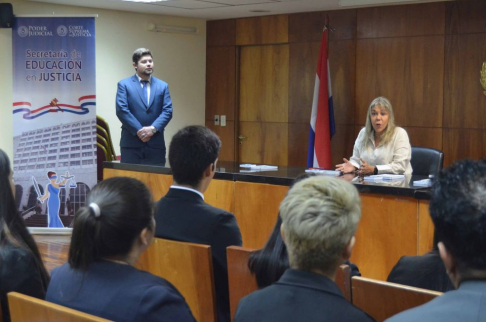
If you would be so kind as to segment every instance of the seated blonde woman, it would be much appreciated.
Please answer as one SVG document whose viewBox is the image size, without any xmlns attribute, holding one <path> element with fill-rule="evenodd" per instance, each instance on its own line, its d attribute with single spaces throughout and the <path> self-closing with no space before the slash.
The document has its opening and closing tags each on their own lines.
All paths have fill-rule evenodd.
<svg viewBox="0 0 486 322">
<path fill-rule="evenodd" d="M 403 128 L 395 126 L 395 121 L 393 108 L 389 100 L 384 97 L 378 97 L 372 101 L 367 112 L 366 125 L 360 132 L 356 140 L 353 151 L 353 156 L 348 160 L 344 158 L 344 163 L 336 165 L 336 170 L 346 173 L 357 171 L 359 175 L 388 174 L 412 174 L 412 168 L 410 163 L 411 157 L 411 146 L 407 132 Z"/>
</svg>

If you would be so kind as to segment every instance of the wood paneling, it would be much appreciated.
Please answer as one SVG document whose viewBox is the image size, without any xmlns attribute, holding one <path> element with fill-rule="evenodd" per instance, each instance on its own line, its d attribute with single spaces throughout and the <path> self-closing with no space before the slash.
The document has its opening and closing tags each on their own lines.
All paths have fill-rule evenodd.
<svg viewBox="0 0 486 322">
<path fill-rule="evenodd" d="M 381 195 L 364 194 L 360 194 L 362 202 L 362 216 L 356 234 L 356 242 L 351 259 L 359 268 L 362 275 L 368 277 L 381 280 L 385 280 L 391 270 L 400 258 L 405 255 L 416 255 L 417 251 L 417 235 L 418 231 L 417 216 L 417 202 L 414 198 L 397 197 Z"/>
<path fill-rule="evenodd" d="M 288 95 L 289 73 L 289 45 L 274 45 L 272 46 L 265 46 L 245 47 L 241 49 L 240 71 L 239 120 L 244 121 L 283 122 L 287 122 L 288 116 Z"/>
<path fill-rule="evenodd" d="M 353 40 L 342 40 L 338 41 L 329 41 L 329 55 L 331 78 L 334 112 L 336 124 L 354 124 L 355 120 L 354 113 L 356 101 L 355 102 L 356 74 L 356 42 Z"/>
<path fill-rule="evenodd" d="M 250 122 L 240 122 L 239 135 L 243 135 L 247 138 L 243 140 L 243 144 L 239 146 L 239 162 L 244 163 L 256 163 L 274 165 L 287 165 L 288 155 L 288 123 Z"/>
<path fill-rule="evenodd" d="M 320 47 L 320 42 L 314 42 L 310 43 L 296 43 L 290 44 L 289 91 L 289 122 L 309 122 L 312 108 L 315 80 L 316 82 L 316 70 Z M 341 41 L 329 41 L 329 55 L 334 112 L 336 124 L 354 124 L 355 82 L 356 77 L 355 64 L 356 59 L 355 54 L 356 50 L 355 41 L 351 40 L 345 40 Z"/>
<path fill-rule="evenodd" d="M 244 45 L 260 45 L 265 44 L 288 43 L 288 15 L 277 15 L 273 16 L 259 17 L 236 19 L 236 44 L 241 46 Z"/>
<path fill-rule="evenodd" d="M 206 120 L 205 125 L 207 127 L 217 134 L 221 140 L 222 144 L 219 156 L 220 161 L 235 161 L 235 139 L 234 135 L 235 131 L 234 127 L 235 125 L 234 121 L 227 121 L 225 127 L 214 125 L 214 120 Z"/>
<path fill-rule="evenodd" d="M 418 255 L 422 255 L 427 253 L 431 251 L 433 247 L 434 225 L 430 216 L 429 211 L 429 201 L 424 200 L 420 200 L 418 204 L 418 222 L 419 230 L 418 251 Z"/>
<path fill-rule="evenodd" d="M 218 208 L 223 209 L 229 212 L 234 213 L 234 182 L 227 180 L 217 180 L 213 179 L 204 194 L 205 198 L 205 202 L 213 206 Z"/>
<path fill-rule="evenodd" d="M 463 128 L 486 128 L 486 97 L 483 93 L 482 87 L 479 81 L 482 64 L 486 59 L 486 34 L 470 34 L 446 36 L 445 57 L 446 64 L 444 86 L 444 127 Z"/>
<path fill-rule="evenodd" d="M 234 120 L 235 113 L 236 77 L 236 47 L 216 47 L 207 49 L 206 84 L 206 120 L 214 120 L 214 115 L 226 115 L 227 121 Z"/>
<path fill-rule="evenodd" d="M 360 38 L 401 37 L 444 34 L 445 26 L 445 8 L 444 3 L 430 3 L 428 4 L 402 5 L 396 6 L 388 6 L 359 9 L 357 15 L 357 37 Z"/>
<path fill-rule="evenodd" d="M 454 162 L 459 160 L 468 158 L 477 159 L 481 159 L 486 157 L 486 130 L 462 129 L 443 129 L 443 137 L 444 167 L 451 165 Z"/>
<path fill-rule="evenodd" d="M 356 12 L 355 8 L 350 10 L 344 10 L 317 12 L 310 12 L 293 14 L 289 15 L 289 42 L 320 42 L 326 21 L 328 18 L 328 25 L 335 30 L 329 32 L 329 40 L 342 39 L 356 39 Z"/>
<path fill-rule="evenodd" d="M 122 176 L 134 178 L 139 180 L 149 187 L 149 189 L 152 193 L 153 200 L 156 202 L 165 195 L 168 191 L 173 182 L 172 176 L 163 174 L 157 174 L 145 172 L 129 171 L 104 168 L 103 173 L 103 178 L 105 179 L 113 177 L 118 177 Z"/>
<path fill-rule="evenodd" d="M 290 56 L 289 63 L 289 82 L 288 97 L 289 103 L 288 107 L 289 111 L 288 122 L 305 122 L 309 123 L 311 114 L 316 76 L 317 63 L 319 55 L 320 45 L 319 41 L 310 43 L 293 43 L 289 45 Z"/>
<path fill-rule="evenodd" d="M 242 236 L 243 240 L 243 247 L 254 249 L 259 249 L 263 247 L 275 225 L 279 211 L 279 206 L 286 194 L 288 187 L 284 186 L 279 186 L 264 184 L 260 184 L 241 182 L 235 182 L 235 213 Z"/>
<path fill-rule="evenodd" d="M 310 125 L 308 121 L 308 123 L 289 123 L 288 126 L 288 166 L 292 166 L 307 167 L 307 163 L 308 145 Z"/>
<path fill-rule="evenodd" d="M 451 34 L 486 32 L 486 1 L 482 0 L 470 0 L 466 1 L 454 1 L 446 3 L 446 33 Z"/>
<path fill-rule="evenodd" d="M 233 18 L 229 20 L 208 21 L 206 26 L 207 26 L 206 36 L 207 42 L 207 47 L 222 46 L 234 46 L 236 43 L 236 22 Z"/>
<path fill-rule="evenodd" d="M 357 124 L 364 124 L 368 107 L 370 103 L 375 97 L 384 96 L 389 99 L 394 107 L 395 118 L 398 124 L 405 126 L 442 127 L 443 85 L 444 53 L 443 52 L 444 40 L 443 36 L 430 36 L 428 37 L 412 37 L 388 39 L 374 39 L 358 40 L 357 48 L 356 81 L 356 116 Z"/>
<path fill-rule="evenodd" d="M 440 150 L 443 150 L 442 139 L 442 132 L 443 132 L 442 128 L 427 128 L 409 127 L 405 127 L 409 137 L 412 146 L 417 146 L 433 148 Z"/>
<path fill-rule="evenodd" d="M 336 127 L 336 132 L 331 140 L 332 158 L 332 163 L 333 167 L 337 164 L 343 163 L 343 158 L 349 159 L 352 155 L 354 144 L 357 137 L 354 130 L 355 127 L 352 125 L 341 125 L 337 124 Z"/>
</svg>

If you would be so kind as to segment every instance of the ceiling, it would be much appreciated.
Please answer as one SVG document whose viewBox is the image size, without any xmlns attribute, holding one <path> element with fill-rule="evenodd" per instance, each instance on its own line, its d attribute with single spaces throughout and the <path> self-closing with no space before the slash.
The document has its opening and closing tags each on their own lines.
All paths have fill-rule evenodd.
<svg viewBox="0 0 486 322">
<path fill-rule="evenodd" d="M 208 20 L 213 20 L 281 14 L 303 12 L 333 10 L 353 8 L 354 7 L 341 7 L 339 4 L 340 0 L 172 0 L 150 3 L 136 3 L 119 0 L 28 0 L 30 1 L 73 6 L 105 9 L 154 14 L 188 17 L 198 18 Z M 387 2 L 394 2 L 388 4 L 421 3 L 442 1 L 440 0 L 380 0 L 382 4 L 376 4 L 376 0 L 350 0 L 365 6 L 378 6 L 387 4 Z M 368 4 L 371 2 L 375 2 L 375 4 Z"/>
</svg>

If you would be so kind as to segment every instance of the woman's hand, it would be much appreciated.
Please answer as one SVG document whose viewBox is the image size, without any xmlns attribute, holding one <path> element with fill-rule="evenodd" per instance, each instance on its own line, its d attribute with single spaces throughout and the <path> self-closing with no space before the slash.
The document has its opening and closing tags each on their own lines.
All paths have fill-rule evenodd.
<svg viewBox="0 0 486 322">
<path fill-rule="evenodd" d="M 354 165 L 348 160 L 345 158 L 343 158 L 344 163 L 336 165 L 336 170 L 345 173 L 350 173 L 355 171 L 356 169 Z"/>
<path fill-rule="evenodd" d="M 361 166 L 358 171 L 358 175 L 362 176 L 375 174 L 374 173 L 375 166 L 370 166 L 364 159 L 360 158 L 361 164 Z"/>
</svg>

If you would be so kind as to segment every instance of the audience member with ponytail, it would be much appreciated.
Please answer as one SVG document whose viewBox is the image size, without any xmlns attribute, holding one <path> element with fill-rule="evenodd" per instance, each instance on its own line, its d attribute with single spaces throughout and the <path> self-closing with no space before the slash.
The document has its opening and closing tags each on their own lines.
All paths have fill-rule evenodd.
<svg viewBox="0 0 486 322">
<path fill-rule="evenodd" d="M 10 321 L 7 298 L 7 293 L 13 291 L 42 299 L 44 299 L 49 281 L 49 276 L 42 262 L 38 249 L 34 240 L 28 231 L 23 219 L 17 211 L 15 201 L 15 192 L 9 158 L 4 151 L 0 150 L 0 297 L 3 320 L 5 322 Z"/>
<path fill-rule="evenodd" d="M 147 272 L 138 270 L 134 266 L 139 257 L 152 241 L 154 235 L 155 223 L 153 216 L 153 205 L 150 192 L 144 184 L 133 178 L 117 177 L 105 180 L 96 185 L 87 198 L 86 206 L 79 209 L 75 216 L 68 262 L 53 271 L 46 298 L 49 301 L 81 311 L 115 321 L 196 321 L 181 294 L 168 282 Z"/>
</svg>

